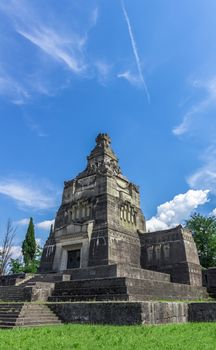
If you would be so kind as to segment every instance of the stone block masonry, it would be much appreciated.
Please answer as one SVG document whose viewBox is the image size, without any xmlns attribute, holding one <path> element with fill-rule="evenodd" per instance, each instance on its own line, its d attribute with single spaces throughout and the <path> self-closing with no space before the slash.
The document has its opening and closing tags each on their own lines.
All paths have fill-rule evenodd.
<svg viewBox="0 0 216 350">
<path fill-rule="evenodd" d="M 216 321 L 216 303 L 197 303 L 175 302 L 152 302 L 99 302 L 89 303 L 85 302 L 79 303 L 52 303 L 48 304 L 51 309 L 63 322 L 68 323 L 106 324 L 118 325 L 153 324 L 180 323 L 193 322 L 207 322 Z"/>
<path fill-rule="evenodd" d="M 146 220 L 140 206 L 140 196 L 139 187 L 128 180 L 122 173 L 116 156 L 111 147 L 110 137 L 106 134 L 99 134 L 96 139 L 96 144 L 87 159 L 87 165 L 84 171 L 78 174 L 74 179 L 64 182 L 62 201 L 57 213 L 54 225 L 44 247 L 38 274 L 29 279 L 28 276 L 12 276 L 8 278 L 0 277 L 0 301 L 50 301 L 49 307 L 65 322 L 97 323 L 106 324 L 152 324 L 216 319 L 216 304 L 187 303 L 190 300 L 208 300 L 209 295 L 216 297 L 216 269 L 206 270 L 205 279 L 207 288 L 202 286 L 202 274 L 196 247 L 191 232 L 185 229 L 181 225 L 167 230 L 152 232 L 146 232 Z M 171 300 L 163 304 L 159 300 Z M 175 302 L 183 299 L 183 303 Z M 38 316 L 38 309 L 34 312 Z"/>
<path fill-rule="evenodd" d="M 216 321 L 216 303 L 197 303 L 175 302 L 152 302 L 91 302 L 69 303 L 6 303 L 0 304 L 0 328 L 7 328 L 50 325 L 54 324 L 69 323 L 94 324 L 127 325 L 167 324 L 168 323 L 203 322 L 209 322 Z"/>
<path fill-rule="evenodd" d="M 128 180 L 122 173 L 116 156 L 111 147 L 111 138 L 106 134 L 99 134 L 96 139 L 96 145 L 87 158 L 87 167 L 73 179 L 65 182 L 62 197 L 62 202 L 55 218 L 55 224 L 44 247 L 39 272 L 44 273 L 55 273 L 67 270 L 74 270 L 78 268 L 82 271 L 73 274 L 87 275 L 86 268 L 96 267 L 99 276 L 104 278 L 110 277 L 111 269 L 103 267 L 114 264 L 124 266 L 125 270 L 130 270 L 130 278 L 142 278 L 143 274 L 138 269 L 148 270 L 166 273 L 171 282 L 201 287 L 202 283 L 202 276 L 196 247 L 191 233 L 180 226 L 167 230 L 155 232 L 146 232 L 146 221 L 140 206 L 140 198 L 139 187 Z M 151 279 L 158 280 L 159 276 L 155 274 Z M 100 265 L 103 269 L 99 270 Z M 128 276 L 129 272 L 124 275 Z"/>
</svg>

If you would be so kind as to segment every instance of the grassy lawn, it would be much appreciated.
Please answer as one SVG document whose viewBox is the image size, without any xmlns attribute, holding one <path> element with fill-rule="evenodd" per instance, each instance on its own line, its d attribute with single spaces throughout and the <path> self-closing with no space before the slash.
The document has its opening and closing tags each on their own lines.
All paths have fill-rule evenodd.
<svg viewBox="0 0 216 350">
<path fill-rule="evenodd" d="M 190 324 L 160 325 L 161 326 L 117 326 L 77 325 L 73 324 L 60 326 L 33 328 L 28 328 L 8 330 L 0 330 L 0 350 L 36 350 L 46 349 L 59 350 L 63 349 L 66 350 L 73 349 L 100 350 L 104 349 L 109 350 L 115 349 L 134 350 L 140 349 L 155 350 L 177 350 L 182 350 L 186 349 L 193 350 L 216 350 L 216 323 L 192 323 Z"/>
</svg>

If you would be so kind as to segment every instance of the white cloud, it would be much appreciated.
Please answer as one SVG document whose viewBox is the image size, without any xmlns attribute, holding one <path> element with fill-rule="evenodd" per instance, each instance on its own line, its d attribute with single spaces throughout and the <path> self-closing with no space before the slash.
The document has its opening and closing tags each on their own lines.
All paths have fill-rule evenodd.
<svg viewBox="0 0 216 350">
<path fill-rule="evenodd" d="M 17 82 L 14 78 L 5 73 L 2 67 L 0 67 L 0 95 L 7 97 L 13 103 L 18 105 L 22 105 L 26 103 L 30 98 L 31 97 L 25 87 L 21 84 Z"/>
<path fill-rule="evenodd" d="M 176 226 L 186 220 L 192 212 L 195 209 L 199 206 L 205 204 L 208 200 L 208 196 L 209 190 L 189 190 L 185 193 L 176 195 L 171 201 L 162 204 L 157 207 L 157 214 L 147 221 L 147 231 L 154 231 L 161 230 Z"/>
<path fill-rule="evenodd" d="M 194 81 L 192 85 L 196 88 L 203 89 L 204 89 L 205 93 L 206 96 L 200 101 L 196 104 L 193 105 L 186 113 L 183 118 L 183 121 L 171 131 L 177 136 L 184 134 L 190 131 L 190 130 L 192 126 L 194 117 L 198 116 L 203 114 L 211 108 L 216 106 L 216 76 L 211 79 L 206 81 Z"/>
<path fill-rule="evenodd" d="M 101 61 L 97 61 L 95 64 L 95 65 L 97 72 L 99 82 L 103 85 L 106 85 L 107 80 L 109 79 L 112 67 L 111 65 Z"/>
<path fill-rule="evenodd" d="M 22 249 L 21 245 L 15 245 L 11 247 L 11 258 L 14 259 L 18 259 L 22 258 Z M 43 244 L 43 243 L 40 238 L 36 238 L 36 242 L 41 248 Z M 0 251 L 2 247 L 0 245 Z"/>
<path fill-rule="evenodd" d="M 11 249 L 11 258 L 14 259 L 21 258 L 22 256 L 22 250 L 21 246 L 17 246 L 19 245 L 15 246 L 12 246 Z M 1 245 L 0 247 L 0 251 L 1 251 L 3 247 Z"/>
<path fill-rule="evenodd" d="M 207 149 L 207 150 L 202 157 L 204 161 L 204 165 L 187 178 L 187 181 L 191 188 L 196 189 L 206 189 L 210 190 L 212 194 L 216 194 L 216 161 L 215 163 L 216 155 L 216 147 L 212 146 Z"/>
<path fill-rule="evenodd" d="M 52 219 L 54 220 L 46 220 L 36 224 L 36 227 L 41 229 L 44 230 L 50 230 L 52 224 L 53 225 L 54 225 L 54 221 L 56 220 Z"/>
<path fill-rule="evenodd" d="M 0 179 L 0 194 L 5 195 L 11 198 L 16 201 L 18 205 L 25 208 L 40 209 L 47 209 L 55 207 L 56 203 L 56 198 L 58 193 L 54 189 L 47 185 L 41 184 L 40 185 L 33 184 L 29 181 L 24 181 L 9 179 Z"/>
<path fill-rule="evenodd" d="M 31 219 L 28 218 L 23 218 L 25 219 L 21 219 L 15 222 L 15 225 L 22 226 L 27 226 L 29 224 L 29 220 Z"/>
<path fill-rule="evenodd" d="M 211 213 L 210 215 L 216 216 L 216 207 Z"/>
<path fill-rule="evenodd" d="M 42 240 L 40 239 L 42 238 L 36 238 L 35 240 L 37 244 L 37 245 L 41 247 L 43 244 Z"/>
<path fill-rule="evenodd" d="M 41 126 L 32 118 L 29 114 L 23 113 L 23 118 L 25 122 L 27 127 L 39 137 L 47 137 L 48 135 L 47 133 L 43 131 Z"/>
<path fill-rule="evenodd" d="M 33 7 L 30 3 L 24 0 L 14 0 L 0 4 L 0 10 L 4 13 L 11 19 L 13 27 L 16 31 L 18 33 L 51 57 L 56 60 L 62 63 L 72 71 L 77 74 L 80 74 L 84 68 L 83 63 L 83 56 L 82 58 L 83 49 L 86 43 L 86 34 L 81 35 L 76 32 L 72 31 L 69 25 L 66 31 L 63 23 L 57 23 L 54 21 L 49 21 L 49 25 L 43 19 L 42 13 L 38 12 L 38 8 Z M 92 19 L 95 25 L 96 23 L 98 14 L 96 8 L 92 13 Z"/>
<path fill-rule="evenodd" d="M 14 259 L 22 257 L 22 250 L 21 246 L 12 246 L 11 251 L 11 257 Z"/>
<path fill-rule="evenodd" d="M 0 1 L 0 10 L 8 22 L 8 27 L 20 34 L 20 41 L 17 35 L 15 44 L 11 33 L 10 41 L 5 39 L 8 33 L 3 33 L 4 38 L 1 49 L 0 56 L 0 65 L 6 61 L 4 76 L 0 71 L 0 95 L 4 96 L 17 105 L 21 105 L 30 101 L 38 94 L 53 96 L 61 89 L 69 86 L 74 75 L 84 78 L 88 78 L 91 70 L 95 65 L 87 56 L 87 46 L 90 29 L 97 24 L 98 16 L 98 8 L 90 5 L 83 17 L 78 5 L 74 6 L 74 11 L 73 16 L 76 16 L 76 10 L 78 11 L 81 21 L 81 25 L 72 17 L 69 22 L 67 13 L 58 17 L 55 8 L 50 5 L 44 6 L 42 10 L 32 2 L 23 0 Z M 12 53 L 15 47 L 17 52 L 21 51 L 20 57 L 24 57 L 19 62 L 19 69 L 16 71 L 16 60 Z M 36 54 L 31 50 L 29 46 L 23 43 L 24 38 L 37 49 Z M 33 62 L 30 66 L 24 62 L 27 54 L 23 55 L 23 47 L 29 56 L 29 61 Z M 4 51 L 11 51 L 10 60 L 4 58 Z M 65 11 L 71 10 L 72 5 L 67 4 Z M 61 74 L 52 74 L 62 67 Z M 3 49 L 7 43 L 7 50 Z M 45 19 L 48 15 L 49 20 Z"/>
<path fill-rule="evenodd" d="M 91 25 L 94 26 L 97 24 L 99 13 L 98 9 L 97 7 L 93 9 L 91 16 Z"/>
<path fill-rule="evenodd" d="M 122 12 L 123 10 L 124 17 L 126 21 L 128 29 L 130 39 L 132 48 L 136 63 L 139 76 L 139 78 L 144 88 L 147 98 L 148 102 L 150 102 L 150 96 L 148 90 L 143 74 L 141 65 L 141 61 L 139 56 L 137 46 L 132 29 L 132 28 L 128 14 L 125 7 L 124 0 L 121 0 Z"/>
<path fill-rule="evenodd" d="M 53 226 L 55 221 L 54 219 L 52 220 L 45 220 L 41 222 L 35 224 L 35 227 L 43 230 L 50 230 L 52 224 Z M 31 219 L 28 218 L 23 218 L 25 219 L 21 219 L 15 222 L 15 225 L 22 226 L 27 226 L 29 224 L 29 220 Z"/>
<path fill-rule="evenodd" d="M 42 50 L 55 60 L 61 62 L 69 68 L 73 73 L 80 74 L 85 69 L 85 65 L 83 64 L 82 51 L 83 46 L 84 42 L 84 38 L 80 38 L 74 34 L 67 38 L 63 35 L 61 35 L 56 31 L 52 28 L 41 26 L 37 28 L 32 28 L 28 32 L 17 28 L 17 32 Z"/>
<path fill-rule="evenodd" d="M 134 86 L 139 87 L 141 86 L 141 82 L 139 77 L 138 76 L 133 74 L 129 71 L 124 71 L 126 72 L 120 73 L 116 76 L 119 78 L 122 78 L 128 81 L 131 85 L 136 85 Z"/>
</svg>

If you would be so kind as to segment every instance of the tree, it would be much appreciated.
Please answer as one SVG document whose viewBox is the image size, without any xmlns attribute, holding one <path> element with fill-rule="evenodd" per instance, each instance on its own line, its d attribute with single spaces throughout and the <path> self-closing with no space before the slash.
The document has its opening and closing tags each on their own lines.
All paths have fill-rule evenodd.
<svg viewBox="0 0 216 350">
<path fill-rule="evenodd" d="M 6 274 L 8 266 L 9 265 L 12 254 L 12 249 L 13 243 L 15 236 L 16 232 L 16 228 L 14 228 L 10 219 L 8 219 L 5 232 L 3 235 L 3 240 L 2 244 L 0 248 L 0 275 L 2 275 Z"/>
<path fill-rule="evenodd" d="M 214 216 L 205 217 L 205 216 L 195 213 L 190 217 L 190 219 L 186 221 L 186 227 L 192 231 L 193 237 L 196 244 L 200 261 L 201 266 L 208 268 L 216 265 L 216 217 Z"/>
<path fill-rule="evenodd" d="M 23 263 L 22 258 L 17 258 L 15 259 L 11 258 L 10 261 L 10 273 L 15 274 L 23 273 L 25 271 L 25 267 Z"/>
<path fill-rule="evenodd" d="M 39 267 L 42 253 L 42 249 L 36 242 L 36 250 L 34 258 L 27 264 L 29 265 L 25 265 L 25 266 L 23 270 L 26 273 L 36 273 Z"/>
<path fill-rule="evenodd" d="M 34 260 L 35 257 L 37 244 L 36 243 L 34 230 L 34 226 L 32 217 L 31 216 L 29 223 L 29 224 L 25 238 L 22 245 L 22 252 L 25 265 L 26 269 L 29 265 L 31 265 Z"/>
</svg>

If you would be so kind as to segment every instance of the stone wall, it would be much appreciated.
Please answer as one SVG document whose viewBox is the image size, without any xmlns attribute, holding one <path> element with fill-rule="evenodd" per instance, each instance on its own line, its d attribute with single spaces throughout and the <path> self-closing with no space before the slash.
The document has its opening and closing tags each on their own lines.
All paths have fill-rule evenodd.
<svg viewBox="0 0 216 350">
<path fill-rule="evenodd" d="M 47 305 L 59 316 L 59 318 L 67 323 L 79 323 L 102 324 L 126 325 L 139 324 L 158 324 L 175 323 L 198 322 L 209 322 L 216 321 L 216 303 L 201 303 L 167 302 L 96 302 L 92 303 L 52 303 Z"/>
<path fill-rule="evenodd" d="M 190 284 L 196 286 L 202 286 L 202 274 L 196 247 L 192 235 L 189 231 L 185 230 L 179 225 L 175 228 L 166 230 L 148 233 L 140 235 L 141 245 L 141 264 L 142 268 L 163 272 L 171 274 L 171 281 L 177 283 Z"/>
<path fill-rule="evenodd" d="M 188 305 L 184 303 L 165 303 L 143 302 L 127 303 L 123 302 L 101 303 L 94 302 L 96 303 L 80 303 L 48 304 L 51 309 L 57 314 L 59 318 L 68 323 L 76 323 L 109 324 L 121 325 L 144 324 L 176 323 L 183 322 L 187 322 L 188 316 Z"/>
<path fill-rule="evenodd" d="M 0 276 L 0 286 L 6 286 L 15 285 L 23 280 L 24 280 L 27 275 L 28 274 L 22 273 L 21 274 L 17 274 L 7 275 Z"/>
<path fill-rule="evenodd" d="M 213 303 L 192 303 L 188 304 L 188 321 L 193 322 L 209 322 L 216 321 L 216 303 L 212 302 Z"/>
<path fill-rule="evenodd" d="M 158 272 L 134 267 L 124 264 L 112 264 L 108 265 L 105 265 L 89 267 L 80 269 L 81 268 L 69 270 L 66 270 L 65 273 L 70 275 L 71 280 L 89 279 L 92 278 L 126 277 L 137 279 L 143 279 L 159 281 L 170 282 L 170 275 L 168 274 Z M 53 276 L 54 274 L 50 275 Z"/>
</svg>

